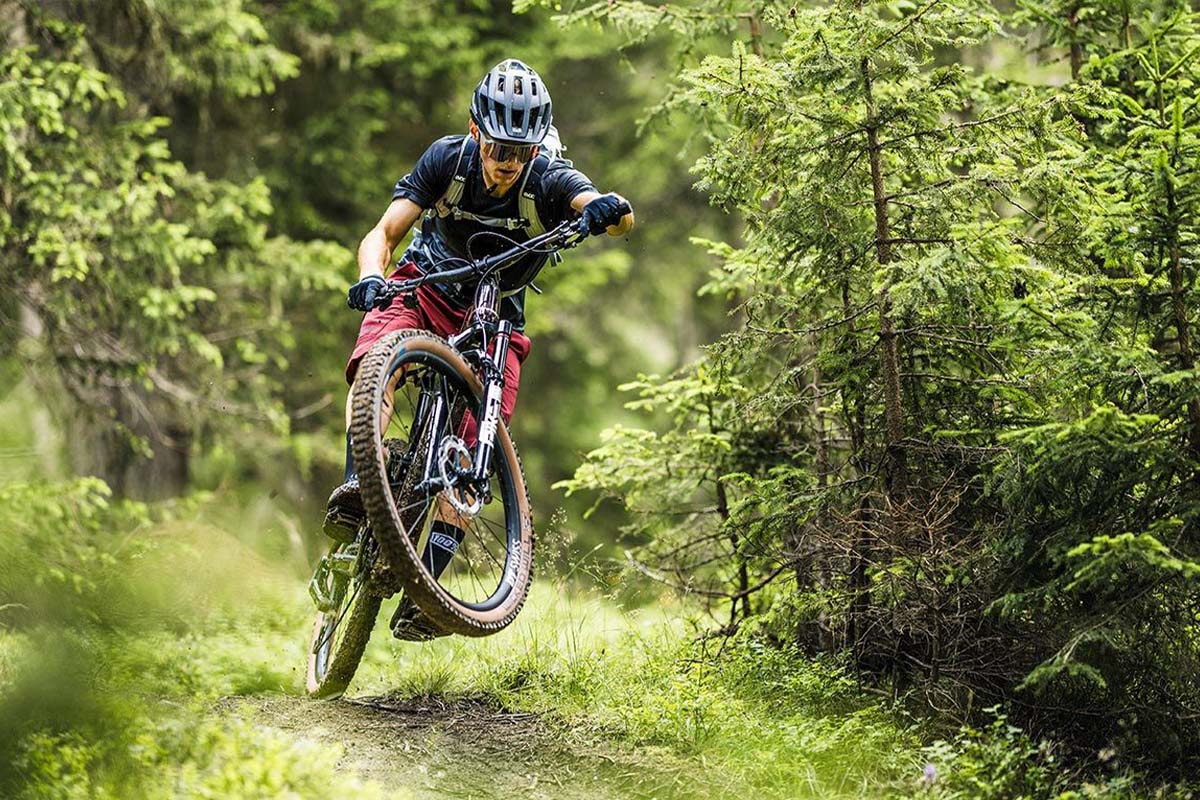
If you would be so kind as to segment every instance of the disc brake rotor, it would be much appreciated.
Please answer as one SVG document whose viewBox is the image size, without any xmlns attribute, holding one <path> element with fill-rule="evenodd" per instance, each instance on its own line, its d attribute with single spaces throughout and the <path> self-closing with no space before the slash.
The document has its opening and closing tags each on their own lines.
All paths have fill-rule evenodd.
<svg viewBox="0 0 1200 800">
<path fill-rule="evenodd" d="M 479 513 L 483 505 L 483 495 L 465 483 L 464 473 L 469 473 L 472 462 L 471 453 L 461 438 L 454 436 L 448 436 L 442 440 L 439 450 L 438 467 L 444 489 L 443 496 L 459 514 L 473 518 Z"/>
</svg>

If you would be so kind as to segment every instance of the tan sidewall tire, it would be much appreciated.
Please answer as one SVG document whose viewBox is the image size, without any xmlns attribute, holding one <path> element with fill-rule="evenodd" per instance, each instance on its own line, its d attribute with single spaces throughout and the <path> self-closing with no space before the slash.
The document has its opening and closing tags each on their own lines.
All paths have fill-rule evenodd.
<svg viewBox="0 0 1200 800">
<path fill-rule="evenodd" d="M 422 567 L 416 544 L 407 534 L 388 484 L 382 450 L 382 433 L 378 425 L 387 388 L 387 370 L 405 352 L 425 353 L 453 370 L 469 388 L 477 401 L 483 388 L 468 364 L 446 340 L 423 331 L 401 331 L 389 334 L 375 344 L 361 362 L 353 400 L 351 433 L 364 505 L 384 558 L 397 574 L 406 591 L 426 615 L 446 632 L 472 636 L 487 636 L 508 626 L 520 611 L 532 579 L 533 535 L 532 518 L 520 460 L 505 424 L 497 427 L 495 458 L 504 458 L 516 503 L 515 513 L 520 528 L 516 558 L 509 552 L 504 575 L 511 588 L 505 600 L 495 608 L 484 611 L 467 608 L 450 596 Z"/>
</svg>

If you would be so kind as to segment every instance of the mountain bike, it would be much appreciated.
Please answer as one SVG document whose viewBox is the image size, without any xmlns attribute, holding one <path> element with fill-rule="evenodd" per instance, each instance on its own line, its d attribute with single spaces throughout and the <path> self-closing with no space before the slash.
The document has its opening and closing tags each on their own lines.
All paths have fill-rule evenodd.
<svg viewBox="0 0 1200 800">
<path fill-rule="evenodd" d="M 362 359 L 352 400 L 350 436 L 367 518 L 352 542 L 335 544 L 319 563 L 308 588 L 318 608 L 309 654 L 306 686 L 311 697 L 339 697 L 355 674 L 384 599 L 402 591 L 401 610 L 417 611 L 407 638 L 423 639 L 446 634 L 486 636 L 505 628 L 519 614 L 531 581 L 534 532 L 521 461 L 501 414 L 504 368 L 513 324 L 499 316 L 501 270 L 529 253 L 554 254 L 579 244 L 589 233 L 573 220 L 496 255 L 466 262 L 465 266 L 402 281 L 388 281 L 376 304 L 400 301 L 415 305 L 417 287 L 428 283 L 477 282 L 469 325 L 447 340 L 426 331 L 404 330 L 385 335 Z M 431 540 L 452 557 L 438 559 Z M 451 546 L 447 531 L 462 540 Z"/>
</svg>

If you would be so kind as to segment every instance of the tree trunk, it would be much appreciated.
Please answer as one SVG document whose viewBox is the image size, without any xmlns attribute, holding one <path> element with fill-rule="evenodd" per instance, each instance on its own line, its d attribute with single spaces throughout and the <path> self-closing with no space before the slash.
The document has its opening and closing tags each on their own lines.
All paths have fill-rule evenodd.
<svg viewBox="0 0 1200 800">
<path fill-rule="evenodd" d="M 1177 202 L 1174 190 L 1168 184 L 1167 193 L 1167 221 L 1170 232 L 1168 246 L 1168 258 L 1174 322 L 1177 331 L 1179 364 L 1182 370 L 1192 370 L 1195 365 L 1195 358 L 1190 339 L 1190 325 L 1187 314 L 1179 232 L 1176 216 Z M 1188 428 L 1188 446 L 1193 459 L 1200 459 L 1200 399 L 1193 397 L 1187 402 Z"/>
<path fill-rule="evenodd" d="M 96 419 L 94 415 L 86 414 L 72 421 L 70 453 L 73 468 L 77 473 L 95 475 L 105 481 L 117 496 L 147 500 L 158 500 L 179 496 L 187 490 L 190 477 L 190 458 L 193 438 L 189 427 L 178 421 L 177 411 L 144 392 L 128 387 L 110 389 L 112 418 Z M 149 448 L 149 456 L 135 445 L 131 437 L 141 438 Z"/>
<path fill-rule="evenodd" d="M 893 509 L 900 507 L 907 490 L 908 482 L 906 456 L 903 446 L 904 433 L 903 410 L 896 326 L 891 314 L 891 307 L 887 279 L 877 297 L 880 323 L 879 334 L 881 346 L 881 373 L 884 397 L 886 455 L 884 469 L 885 494 Z M 863 57 L 861 64 L 867 113 L 866 128 L 874 204 L 876 257 L 879 264 L 885 268 L 892 260 L 889 219 L 882 167 L 882 149 L 878 141 L 877 115 L 873 99 L 870 60 Z"/>
<path fill-rule="evenodd" d="M 786 535 L 784 543 L 784 556 L 792 560 L 797 593 L 803 594 L 816 588 L 827 589 L 830 582 L 829 567 L 826 554 L 822 547 L 822 533 L 826 528 L 827 518 L 822 514 L 805 524 L 793 522 Z M 830 472 L 825 414 L 821 404 L 822 376 L 816 360 L 820 345 L 815 334 L 809 334 L 807 341 L 808 350 L 792 362 L 795 376 L 793 381 L 798 397 L 809 391 L 813 392 L 808 412 L 811 428 L 818 488 L 824 490 L 828 488 Z M 806 651 L 817 652 L 833 650 L 827 611 L 822 610 L 816 620 L 799 620 L 793 634 L 796 643 Z M 806 357 L 813 360 L 806 380 L 798 368 Z M 804 427 L 804 419 L 797 422 L 799 429 Z"/>
<path fill-rule="evenodd" d="M 1074 4 L 1068 9 L 1067 26 L 1070 33 L 1070 43 L 1069 47 L 1071 74 L 1073 80 L 1078 80 L 1083 61 L 1083 53 L 1082 46 L 1078 40 L 1077 23 L 1079 8 L 1078 4 Z"/>
<path fill-rule="evenodd" d="M 737 588 L 738 596 L 733 598 L 732 602 L 730 622 L 731 629 L 736 623 L 738 615 L 738 607 L 740 601 L 743 620 L 751 615 L 751 608 L 749 594 L 749 584 L 748 566 L 745 555 L 741 551 L 741 545 L 740 538 L 736 530 L 730 530 L 730 543 L 733 550 L 738 575 Z M 728 523 L 730 515 L 727 495 L 724 483 L 719 477 L 716 481 L 716 489 L 718 512 L 724 524 Z"/>
</svg>

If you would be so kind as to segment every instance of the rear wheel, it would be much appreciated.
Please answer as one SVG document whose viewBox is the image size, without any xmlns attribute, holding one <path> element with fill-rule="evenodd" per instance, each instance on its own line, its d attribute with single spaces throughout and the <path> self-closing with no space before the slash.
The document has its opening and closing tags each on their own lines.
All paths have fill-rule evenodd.
<svg viewBox="0 0 1200 800">
<path fill-rule="evenodd" d="M 471 367 L 447 341 L 422 331 L 400 331 L 382 338 L 361 362 L 353 403 L 351 432 L 364 506 L 385 560 L 403 583 L 407 595 L 441 631 L 480 637 L 507 627 L 521 609 L 532 577 L 533 526 L 521 465 L 505 425 L 498 426 L 486 487 L 460 481 L 454 489 L 427 488 L 428 475 L 448 477 L 469 467 L 474 448 L 465 444 L 474 438 L 474 417 L 483 389 Z M 391 430 L 411 443 L 400 463 L 385 455 L 383 443 Z M 454 548 L 453 558 L 436 566 L 433 545 Z M 431 406 L 439 397 L 447 411 L 435 430 Z"/>
<path fill-rule="evenodd" d="M 318 609 L 309 650 L 306 686 L 309 695 L 316 698 L 333 698 L 341 696 L 354 676 L 371 634 L 383 598 L 371 580 L 375 544 L 368 534 L 362 534 L 357 542 L 336 544 L 319 564 L 310 586 L 310 591 L 317 603 Z"/>
</svg>

